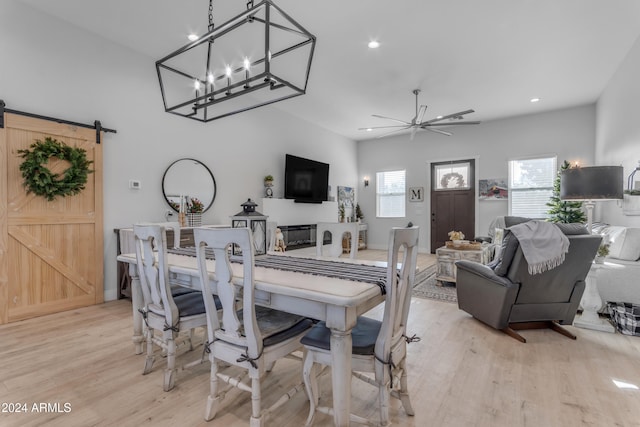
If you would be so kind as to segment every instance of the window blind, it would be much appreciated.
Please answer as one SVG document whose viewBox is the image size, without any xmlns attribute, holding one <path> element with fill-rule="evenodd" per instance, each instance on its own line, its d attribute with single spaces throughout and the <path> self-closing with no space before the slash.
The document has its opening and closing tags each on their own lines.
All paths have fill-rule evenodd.
<svg viewBox="0 0 640 427">
<path fill-rule="evenodd" d="M 535 158 L 511 160 L 509 163 L 509 215 L 541 219 L 548 218 L 548 208 L 546 204 L 552 196 L 553 190 L 553 186 L 556 174 L 556 157 L 545 157 L 541 158 Z"/>
<path fill-rule="evenodd" d="M 376 213 L 377 217 L 405 217 L 406 186 L 405 179 L 405 170 L 393 171 L 377 172 L 376 177 Z"/>
</svg>

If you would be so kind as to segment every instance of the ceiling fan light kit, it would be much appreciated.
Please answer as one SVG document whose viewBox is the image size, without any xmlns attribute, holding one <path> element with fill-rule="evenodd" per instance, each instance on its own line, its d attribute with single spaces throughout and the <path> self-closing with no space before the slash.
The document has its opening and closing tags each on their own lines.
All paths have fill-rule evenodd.
<svg viewBox="0 0 640 427">
<path fill-rule="evenodd" d="M 373 117 L 391 120 L 400 123 L 399 125 L 359 128 L 359 130 L 365 130 L 369 131 L 379 129 L 393 129 L 388 132 L 378 136 L 380 138 L 411 129 L 410 138 L 412 141 L 417 130 L 426 130 L 448 136 L 453 134 L 435 127 L 442 126 L 469 125 L 481 124 L 481 121 L 460 121 L 464 119 L 463 115 L 474 113 L 473 109 L 458 112 L 442 116 L 438 116 L 434 119 L 423 121 L 424 116 L 426 112 L 427 106 L 418 104 L 418 97 L 421 90 L 415 88 L 412 92 L 415 96 L 415 117 L 410 121 L 406 121 L 389 117 L 374 114 Z M 450 122 L 442 122 L 448 120 Z"/>
<path fill-rule="evenodd" d="M 197 39 L 157 61 L 156 66 L 165 111 L 174 114 L 203 122 L 207 122 L 301 95 L 306 91 L 316 40 L 315 36 L 310 33 L 270 0 L 262 0 L 256 6 L 252 0 L 247 3 L 247 10 L 214 29 L 213 20 L 213 3 L 209 0 L 209 23 L 208 32 Z"/>
</svg>

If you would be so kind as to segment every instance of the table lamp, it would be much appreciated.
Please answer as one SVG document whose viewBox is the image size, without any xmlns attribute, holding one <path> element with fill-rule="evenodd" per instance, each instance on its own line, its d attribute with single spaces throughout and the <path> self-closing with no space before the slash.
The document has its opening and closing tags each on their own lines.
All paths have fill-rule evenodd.
<svg viewBox="0 0 640 427">
<path fill-rule="evenodd" d="M 585 207 L 587 211 L 587 227 L 590 233 L 592 233 L 592 225 L 593 211 L 596 201 L 614 200 L 623 198 L 623 166 L 593 166 L 591 167 L 577 167 L 566 169 L 561 171 L 560 192 L 560 199 L 564 200 L 581 201 L 585 202 Z"/>
</svg>

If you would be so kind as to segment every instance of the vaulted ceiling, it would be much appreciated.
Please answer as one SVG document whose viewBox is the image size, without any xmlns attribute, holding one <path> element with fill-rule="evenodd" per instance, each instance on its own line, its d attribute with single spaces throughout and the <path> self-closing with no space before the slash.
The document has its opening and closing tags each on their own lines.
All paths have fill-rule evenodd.
<svg viewBox="0 0 640 427">
<path fill-rule="evenodd" d="M 413 89 L 421 88 L 420 103 L 429 105 L 425 119 L 472 108 L 477 112 L 466 117 L 470 120 L 489 120 L 574 106 L 595 102 L 640 34 L 640 0 L 335 0 L 274 0 L 276 4 L 318 38 L 306 95 L 274 104 L 278 108 L 355 140 L 374 138 L 377 133 L 357 130 L 362 127 L 392 125 L 389 121 L 370 116 L 376 114 L 410 121 L 415 113 Z M 188 33 L 204 34 L 208 23 L 208 0 L 21 0 L 37 9 L 149 56 L 151 74 L 155 77 L 154 62 L 187 42 Z M 244 0 L 214 0 L 214 23 L 219 24 L 242 12 L 247 7 Z M 368 49 L 367 42 L 374 39 L 380 42 L 379 49 Z M 536 103 L 529 102 L 533 97 L 541 99 Z"/>
</svg>

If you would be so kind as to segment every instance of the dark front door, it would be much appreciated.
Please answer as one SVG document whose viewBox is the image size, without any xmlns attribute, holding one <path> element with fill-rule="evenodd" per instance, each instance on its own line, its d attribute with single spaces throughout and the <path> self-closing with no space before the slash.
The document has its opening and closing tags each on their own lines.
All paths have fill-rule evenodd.
<svg viewBox="0 0 640 427">
<path fill-rule="evenodd" d="M 431 163 L 431 253 L 435 253 L 436 249 L 445 245 L 445 241 L 450 240 L 448 235 L 449 231 L 462 231 L 468 241 L 474 238 L 475 228 L 475 161 L 471 159 L 446 162 Z"/>
</svg>

